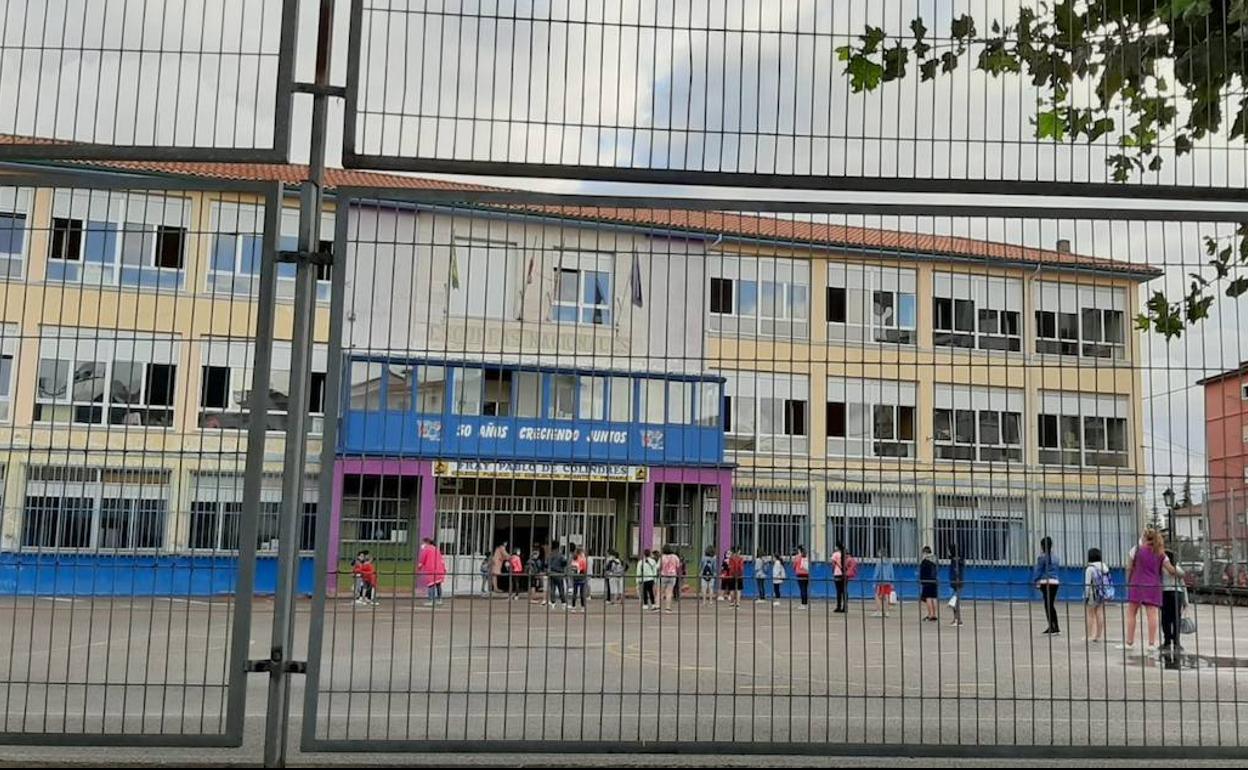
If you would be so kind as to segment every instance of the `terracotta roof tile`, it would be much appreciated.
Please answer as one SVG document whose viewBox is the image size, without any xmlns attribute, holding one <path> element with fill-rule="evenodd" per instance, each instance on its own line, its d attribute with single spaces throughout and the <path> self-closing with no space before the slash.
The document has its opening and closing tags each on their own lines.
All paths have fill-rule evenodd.
<svg viewBox="0 0 1248 770">
<path fill-rule="evenodd" d="M 1163 274 L 1156 266 L 962 237 L 827 224 L 770 216 L 658 208 L 596 208 L 580 206 L 529 206 L 481 204 L 485 206 L 585 221 L 595 221 L 753 239 L 775 240 L 828 247 L 914 253 L 961 258 L 993 260 L 1062 269 L 1106 271 L 1146 279 Z M 271 181 L 294 184 L 307 180 L 308 166 L 291 164 L 244 164 L 203 162 L 119 161 L 65 161 L 74 165 L 167 175 L 246 181 Z M 501 191 L 501 188 L 398 174 L 340 169 L 326 169 L 326 187 L 344 186 L 447 191 Z M 14 143 L 16 137 L 0 135 L 0 143 Z"/>
</svg>

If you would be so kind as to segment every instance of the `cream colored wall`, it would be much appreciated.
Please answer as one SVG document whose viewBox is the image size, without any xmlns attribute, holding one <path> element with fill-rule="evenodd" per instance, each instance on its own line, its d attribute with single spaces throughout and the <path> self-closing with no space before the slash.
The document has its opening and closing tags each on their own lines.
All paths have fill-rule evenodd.
<svg viewBox="0 0 1248 770">
<path fill-rule="evenodd" d="M 1033 282 L 1059 280 L 1125 289 L 1133 308 L 1138 285 L 1130 279 L 994 268 L 987 274 L 1023 281 L 1023 353 L 933 348 L 933 275 L 939 271 L 966 274 L 977 269 L 964 263 L 876 261 L 857 257 L 771 250 L 765 256 L 790 258 L 803 256 L 811 261 L 811 338 L 806 342 L 708 334 L 707 367 L 719 370 L 755 370 L 751 363 L 772 361 L 755 369 L 809 375 L 809 453 L 799 456 L 745 452 L 730 453 L 732 461 L 739 464 L 744 485 L 753 473 L 776 483 L 811 489 L 811 542 L 817 556 L 823 555 L 826 539 L 826 491 L 832 488 L 866 491 L 874 489 L 911 489 L 921 494 L 920 538 L 929 543 L 932 537 L 934 494 L 944 492 L 999 494 L 1004 489 L 1030 499 L 1029 509 L 1035 511 L 1041 496 L 1137 499 L 1142 485 L 1143 422 L 1139 332 L 1130 331 L 1128 360 L 1119 362 L 1035 354 Z M 917 383 L 917 459 L 905 461 L 826 456 L 826 378 L 911 380 Z M 917 345 L 904 347 L 867 344 L 846 345 L 828 340 L 826 319 L 826 267 L 833 261 L 914 269 L 917 273 Z M 1042 389 L 1118 395 L 1129 399 L 1134 451 L 1127 469 L 1098 469 L 1081 472 L 1038 465 L 1035 419 Z M 933 455 L 933 417 L 936 385 L 950 384 L 1019 389 L 1025 393 L 1024 463 L 997 464 L 937 462 Z"/>
</svg>

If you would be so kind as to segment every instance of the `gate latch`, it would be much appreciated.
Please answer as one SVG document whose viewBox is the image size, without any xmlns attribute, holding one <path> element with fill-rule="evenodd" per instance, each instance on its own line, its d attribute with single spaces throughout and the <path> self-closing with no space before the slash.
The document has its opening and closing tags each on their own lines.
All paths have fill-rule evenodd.
<svg viewBox="0 0 1248 770">
<path fill-rule="evenodd" d="M 304 252 L 295 250 L 277 251 L 275 258 L 278 263 L 295 264 L 306 262 L 318 266 L 332 266 L 334 261 L 332 251 L 320 251 Z"/>
<path fill-rule="evenodd" d="M 272 673 L 279 665 L 284 673 L 297 674 L 307 674 L 307 665 L 305 661 L 276 661 L 269 659 L 261 659 L 248 661 L 247 668 L 247 673 Z"/>
</svg>

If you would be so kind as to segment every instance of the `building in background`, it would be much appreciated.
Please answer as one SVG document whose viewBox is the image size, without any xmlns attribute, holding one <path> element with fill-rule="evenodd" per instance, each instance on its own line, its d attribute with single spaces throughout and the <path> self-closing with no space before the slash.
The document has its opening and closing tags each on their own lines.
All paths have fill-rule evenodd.
<svg viewBox="0 0 1248 770">
<path fill-rule="evenodd" d="M 1206 446 L 1208 458 L 1209 492 L 1206 499 L 1208 528 L 1207 536 L 1215 551 L 1215 557 L 1240 562 L 1248 560 L 1248 361 L 1235 368 L 1197 381 L 1204 387 Z"/>
<path fill-rule="evenodd" d="M 1116 563 L 1138 534 L 1144 471 L 1140 340 L 1131 323 L 1139 283 L 1159 274 L 1148 266 L 974 240 L 705 212 L 387 202 L 384 197 L 352 208 L 346 219 L 343 419 L 332 501 L 319 501 L 319 423 L 314 423 L 301 548 L 310 548 L 316 516 L 332 515 L 333 548 L 344 560 L 361 547 L 383 553 L 405 571 L 420 536 L 431 536 L 471 567 L 502 540 L 526 550 L 546 541 L 628 553 L 669 543 L 691 560 L 706 547 L 789 553 L 799 544 L 824 559 L 840 539 L 863 558 L 885 549 L 899 561 L 956 542 L 972 563 L 1006 566 L 1027 562 L 1040 536 L 1050 535 L 1068 562 L 1097 545 Z M 87 569 L 127 556 L 127 568 L 154 577 L 169 564 L 227 565 L 237 545 L 263 207 L 256 199 L 215 192 L 142 194 L 5 188 L 0 200 L 7 291 L 0 312 L 0 418 L 8 421 L 1 546 L 12 569 L 73 560 Z M 259 548 L 274 553 L 288 392 L 291 273 L 279 271 L 279 305 Z M 152 173 L 300 181 L 300 167 L 155 164 Z M 328 270 L 319 280 L 310 409 L 323 415 L 328 335 Z M 455 189 L 452 184 L 402 176 L 331 171 L 328 182 L 396 189 Z M 297 230 L 293 196 L 280 221 L 288 245 Z M 322 221 L 326 239 L 333 230 L 332 195 Z"/>
</svg>

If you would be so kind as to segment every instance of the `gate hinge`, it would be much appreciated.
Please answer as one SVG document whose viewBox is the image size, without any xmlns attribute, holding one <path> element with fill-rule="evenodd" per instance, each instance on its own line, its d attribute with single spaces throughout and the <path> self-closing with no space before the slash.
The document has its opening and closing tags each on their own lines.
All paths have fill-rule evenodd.
<svg viewBox="0 0 1248 770">
<path fill-rule="evenodd" d="M 307 665 L 305 661 L 287 661 L 283 662 L 266 659 L 248 661 L 247 670 L 248 673 L 270 673 L 274 670 L 275 666 L 281 665 L 284 672 L 294 674 L 307 674 Z"/>
<path fill-rule="evenodd" d="M 276 261 L 279 263 L 285 263 L 298 264 L 302 262 L 306 262 L 314 265 L 327 266 L 332 266 L 333 262 L 333 252 L 325 251 L 304 252 L 300 251 L 287 251 L 279 250 L 276 254 Z"/>
</svg>

